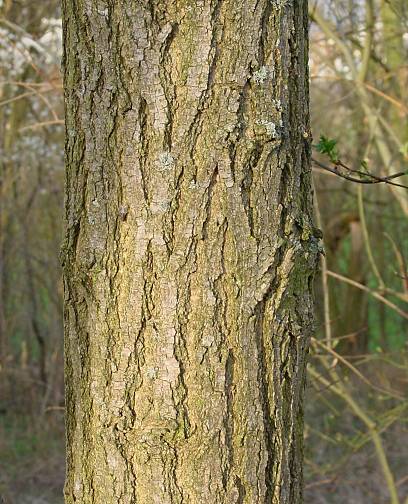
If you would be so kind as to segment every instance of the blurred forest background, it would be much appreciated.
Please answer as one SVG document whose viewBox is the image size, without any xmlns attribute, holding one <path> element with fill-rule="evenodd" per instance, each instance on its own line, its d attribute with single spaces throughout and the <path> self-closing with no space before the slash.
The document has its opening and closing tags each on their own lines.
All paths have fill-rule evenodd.
<svg viewBox="0 0 408 504">
<path fill-rule="evenodd" d="M 408 0 L 310 0 L 311 37 L 310 50 L 311 108 L 314 143 L 313 161 L 317 221 L 324 234 L 325 254 L 316 283 L 317 331 L 312 343 L 305 411 L 305 503 L 408 504 L 408 271 L 408 199 L 408 176 L 391 177 L 408 169 Z M 60 69 L 62 32 L 59 0 L 0 0 L 0 495 L 9 504 L 61 504 L 64 475 L 64 427 L 62 293 L 59 253 L 62 231 L 64 164 L 63 94 Z"/>
</svg>

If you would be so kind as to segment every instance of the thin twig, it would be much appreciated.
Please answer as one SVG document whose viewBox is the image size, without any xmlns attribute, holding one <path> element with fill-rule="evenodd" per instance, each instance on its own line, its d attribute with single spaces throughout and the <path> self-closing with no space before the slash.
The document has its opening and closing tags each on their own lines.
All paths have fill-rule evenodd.
<svg viewBox="0 0 408 504">
<path fill-rule="evenodd" d="M 330 347 L 332 346 L 332 336 L 330 314 L 330 296 L 329 291 L 327 271 L 328 271 L 327 262 L 325 254 L 321 254 L 320 258 L 322 271 L 322 285 L 324 305 L 324 318 L 325 334 L 327 342 Z M 321 229 L 323 228 L 321 216 L 319 207 L 317 197 L 315 197 L 314 202 L 317 225 Z M 317 193 L 313 185 L 314 190 L 315 194 Z"/>
<path fill-rule="evenodd" d="M 365 424 L 368 429 L 368 433 L 371 438 L 376 450 L 377 457 L 382 469 L 389 492 L 391 504 L 398 504 L 400 503 L 395 483 L 394 477 L 391 471 L 380 435 L 378 431 L 378 426 L 348 392 L 340 382 L 336 385 L 331 385 L 329 381 L 320 374 L 310 365 L 308 368 L 309 373 L 323 385 L 331 387 L 331 390 L 344 400 L 359 419 Z M 337 373 L 329 369 L 329 373 L 332 379 L 334 379 L 338 377 Z"/>
<path fill-rule="evenodd" d="M 58 120 L 53 120 L 41 122 L 39 122 L 20 128 L 19 131 L 22 132 L 28 130 L 35 129 L 52 125 L 63 125 L 65 121 L 61 119 L 56 119 Z"/>
<path fill-rule="evenodd" d="M 377 391 L 391 396 L 400 400 L 404 399 L 404 397 L 398 394 L 391 390 L 384 389 L 375 385 L 368 380 L 359 370 L 346 359 L 341 355 L 327 345 L 316 339 L 312 337 L 312 342 L 322 348 L 328 352 L 341 362 L 347 367 L 367 385 L 373 389 Z"/>
<path fill-rule="evenodd" d="M 354 286 L 370 294 L 375 298 L 382 302 L 389 307 L 395 311 L 404 318 L 408 320 L 408 313 L 399 308 L 399 307 L 375 291 L 362 284 L 340 274 L 336 273 L 332 271 L 327 271 L 328 275 L 338 279 L 339 280 Z"/>
<path fill-rule="evenodd" d="M 399 172 L 386 177 L 379 177 L 370 173 L 367 173 L 347 167 L 347 166 L 340 162 L 334 165 L 334 168 L 327 165 L 312 157 L 312 162 L 320 168 L 340 177 L 349 181 L 361 184 L 374 184 L 383 183 L 394 186 L 403 188 L 408 189 L 408 186 L 397 183 L 391 181 L 394 179 L 406 175 L 406 172 Z M 342 172 L 337 169 L 338 165 L 339 166 L 346 169 L 350 172 L 355 173 L 362 176 L 369 177 L 371 179 L 365 179 L 353 177 Z"/>
</svg>

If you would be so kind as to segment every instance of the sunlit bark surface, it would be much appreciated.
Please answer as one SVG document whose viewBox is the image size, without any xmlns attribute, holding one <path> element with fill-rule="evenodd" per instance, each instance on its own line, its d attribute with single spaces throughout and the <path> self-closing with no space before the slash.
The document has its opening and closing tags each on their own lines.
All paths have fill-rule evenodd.
<svg viewBox="0 0 408 504">
<path fill-rule="evenodd" d="M 66 504 L 233 504 L 294 504 L 302 501 L 302 400 L 308 340 L 312 329 L 311 283 L 319 248 L 311 220 L 307 56 L 307 1 L 274 0 L 122 1 L 64 0 L 64 12 L 66 132 L 66 234 L 62 252 L 65 282 L 67 446 Z"/>
</svg>

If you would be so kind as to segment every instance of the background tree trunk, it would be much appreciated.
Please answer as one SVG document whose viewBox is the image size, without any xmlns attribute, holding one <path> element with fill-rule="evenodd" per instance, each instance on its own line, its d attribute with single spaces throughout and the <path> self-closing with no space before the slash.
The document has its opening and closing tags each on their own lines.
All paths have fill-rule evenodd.
<svg viewBox="0 0 408 504">
<path fill-rule="evenodd" d="M 62 253 L 65 283 L 67 442 L 66 504 L 268 503 L 294 504 L 302 500 L 302 405 L 307 347 L 312 327 L 311 283 L 319 249 L 311 221 L 310 148 L 307 61 L 307 1 L 267 0 L 133 1 L 64 0 L 64 11 L 66 131 L 66 235 Z"/>
</svg>

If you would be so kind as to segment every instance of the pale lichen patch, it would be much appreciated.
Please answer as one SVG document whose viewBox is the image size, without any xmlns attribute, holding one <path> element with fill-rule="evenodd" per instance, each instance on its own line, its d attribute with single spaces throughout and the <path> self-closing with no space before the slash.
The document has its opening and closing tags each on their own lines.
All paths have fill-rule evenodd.
<svg viewBox="0 0 408 504">
<path fill-rule="evenodd" d="M 252 76 L 253 81 L 258 85 L 263 84 L 266 80 L 272 76 L 272 71 L 265 66 L 261 66 Z"/>
<path fill-rule="evenodd" d="M 258 126 L 258 128 L 256 128 L 256 133 L 266 133 L 266 135 L 270 137 L 275 139 L 279 137 L 279 133 L 277 129 L 277 125 L 272 121 L 265 119 L 261 119 L 256 122 L 256 126 Z"/>
<path fill-rule="evenodd" d="M 159 169 L 163 170 L 167 170 L 171 169 L 174 165 L 175 164 L 175 160 L 172 154 L 168 151 L 164 151 L 159 154 L 158 159 L 158 163 Z"/>
<path fill-rule="evenodd" d="M 151 380 L 155 380 L 157 378 L 158 374 L 158 368 L 156 367 L 150 367 L 146 369 L 146 373 L 147 377 Z"/>
</svg>

